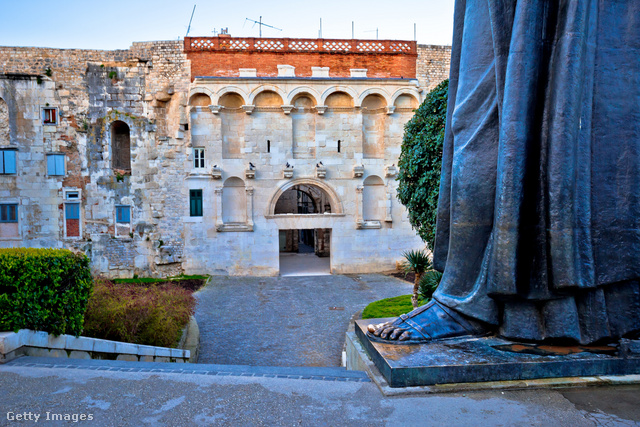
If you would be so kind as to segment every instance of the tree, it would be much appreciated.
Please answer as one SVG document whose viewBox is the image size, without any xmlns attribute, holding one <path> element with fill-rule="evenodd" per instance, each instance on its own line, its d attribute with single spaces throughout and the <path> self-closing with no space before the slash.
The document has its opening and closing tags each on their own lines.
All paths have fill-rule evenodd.
<svg viewBox="0 0 640 427">
<path fill-rule="evenodd" d="M 398 191 L 398 198 L 407 208 L 410 222 L 421 238 L 432 248 L 435 234 L 436 217 L 441 169 L 442 151 L 446 118 L 448 87 L 448 80 L 445 80 L 430 92 L 413 117 L 405 126 L 405 131 L 399 160 Z"/>
</svg>

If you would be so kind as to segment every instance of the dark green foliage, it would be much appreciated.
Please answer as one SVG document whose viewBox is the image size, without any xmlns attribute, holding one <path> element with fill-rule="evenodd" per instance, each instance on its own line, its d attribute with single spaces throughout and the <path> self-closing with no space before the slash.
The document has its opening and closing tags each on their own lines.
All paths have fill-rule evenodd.
<svg viewBox="0 0 640 427">
<path fill-rule="evenodd" d="M 441 272 L 434 270 L 429 270 L 424 273 L 420 281 L 419 286 L 419 293 L 422 299 L 430 299 L 439 284 L 441 280 L 443 275 Z"/>
<path fill-rule="evenodd" d="M 29 329 L 49 332 L 56 335 L 63 334 L 80 335 L 83 329 L 83 318 L 86 306 L 92 291 L 92 279 L 89 267 L 89 259 L 84 255 L 75 254 L 68 250 L 52 249 L 17 248 L 15 249 L 0 249 L 0 331 L 16 331 L 20 329 Z"/>
<path fill-rule="evenodd" d="M 412 301 L 414 309 L 418 307 L 419 291 L 419 284 L 423 274 L 428 270 L 432 268 L 432 263 L 430 258 L 426 251 L 422 250 L 411 250 L 403 252 L 403 256 L 406 260 L 403 266 L 405 273 L 413 272 L 415 274 Z"/>
<path fill-rule="evenodd" d="M 106 280 L 98 280 L 86 310 L 84 335 L 92 337 L 140 344 L 173 347 L 178 343 L 182 330 L 188 322 L 195 309 L 195 300 L 191 292 L 174 283 L 146 286 L 139 284 L 115 284 Z"/>
<path fill-rule="evenodd" d="M 117 72 L 115 71 L 110 71 L 108 75 L 109 78 L 111 79 L 115 79 L 117 76 Z"/>
<path fill-rule="evenodd" d="M 428 94 L 425 100 L 417 110 L 414 116 L 405 126 L 405 131 L 399 160 L 398 191 L 398 198 L 407 208 L 411 224 L 425 242 L 432 247 L 434 239 L 441 168 L 442 152 L 446 116 L 448 89 L 448 80 L 445 80 Z"/>
</svg>

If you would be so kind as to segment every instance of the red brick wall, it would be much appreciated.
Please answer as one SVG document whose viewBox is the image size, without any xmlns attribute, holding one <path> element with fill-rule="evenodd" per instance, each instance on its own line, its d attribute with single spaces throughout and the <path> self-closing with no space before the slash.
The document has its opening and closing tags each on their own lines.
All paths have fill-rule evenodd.
<svg viewBox="0 0 640 427">
<path fill-rule="evenodd" d="M 388 78 L 416 78 L 417 45 L 414 41 L 366 40 L 287 39 L 270 39 L 203 37 L 186 37 L 185 42 L 185 51 L 191 63 L 191 80 L 198 76 L 239 77 L 239 68 L 256 68 L 258 77 L 274 77 L 278 75 L 277 65 L 290 65 L 295 67 L 295 75 L 301 77 L 308 77 L 312 75 L 311 67 L 329 67 L 330 77 L 350 77 L 350 68 L 368 68 L 367 77 Z M 261 42 L 269 42 L 270 46 L 260 47 Z M 300 43 L 306 43 L 306 47 L 301 47 Z"/>
</svg>

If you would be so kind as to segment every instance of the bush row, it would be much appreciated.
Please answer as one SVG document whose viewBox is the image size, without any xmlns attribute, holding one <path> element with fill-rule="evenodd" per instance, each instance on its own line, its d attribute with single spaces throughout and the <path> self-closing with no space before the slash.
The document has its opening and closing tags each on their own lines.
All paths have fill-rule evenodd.
<svg viewBox="0 0 640 427">
<path fill-rule="evenodd" d="M 39 330 L 57 334 L 72 334 L 78 336 L 82 332 L 84 311 L 92 290 L 92 279 L 89 267 L 89 259 L 84 255 L 75 254 L 68 250 L 60 249 L 13 248 L 9 249 L 0 249 L 0 331 L 27 329 Z"/>
<path fill-rule="evenodd" d="M 195 310 L 195 300 L 190 291 L 171 283 L 147 286 L 123 283 L 117 284 L 99 278 L 95 284 L 93 294 L 88 304 L 85 316 L 85 336 L 140 344 L 173 347 L 178 343 L 182 330 Z"/>
</svg>

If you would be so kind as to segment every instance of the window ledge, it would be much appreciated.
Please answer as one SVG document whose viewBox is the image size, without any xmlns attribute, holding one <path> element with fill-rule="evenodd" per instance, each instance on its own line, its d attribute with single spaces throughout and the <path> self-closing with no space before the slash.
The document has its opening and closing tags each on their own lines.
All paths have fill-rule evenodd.
<svg viewBox="0 0 640 427">
<path fill-rule="evenodd" d="M 380 229 L 381 227 L 381 222 L 376 220 L 369 220 L 365 221 L 358 221 L 357 224 L 357 229 Z"/>
<path fill-rule="evenodd" d="M 186 223 L 202 223 L 203 221 L 203 217 L 201 216 L 185 216 L 187 217 L 183 217 L 183 222 Z"/>
<path fill-rule="evenodd" d="M 216 230 L 219 232 L 253 232 L 253 224 L 243 223 L 220 223 L 216 225 Z"/>
</svg>

